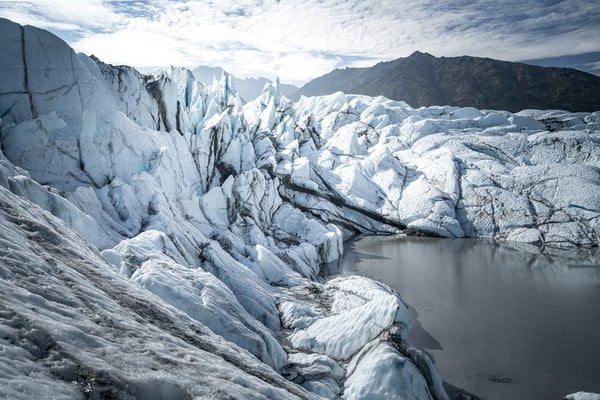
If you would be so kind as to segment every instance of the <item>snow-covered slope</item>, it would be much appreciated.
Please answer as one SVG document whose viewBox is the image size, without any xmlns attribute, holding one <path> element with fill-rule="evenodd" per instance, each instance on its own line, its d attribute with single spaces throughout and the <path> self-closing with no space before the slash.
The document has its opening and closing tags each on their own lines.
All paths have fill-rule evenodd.
<svg viewBox="0 0 600 400">
<path fill-rule="evenodd" d="M 343 237 L 351 233 L 411 231 L 451 236 L 479 236 L 552 244 L 598 244 L 598 134 L 600 115 L 534 111 L 518 114 L 443 107 L 414 110 L 400 102 L 339 94 L 292 103 L 280 95 L 276 81 L 258 99 L 243 106 L 227 75 L 217 84 L 204 88 L 186 69 L 172 68 L 143 76 L 130 67 L 115 67 L 75 52 L 62 41 L 43 30 L 0 19 L 0 287 L 0 396 L 15 398 L 141 397 L 152 398 L 367 398 L 446 399 L 440 379 L 430 360 L 406 340 L 411 324 L 407 307 L 396 292 L 365 278 L 347 277 L 324 283 L 315 281 L 321 263 L 334 261 L 341 255 Z"/>
</svg>

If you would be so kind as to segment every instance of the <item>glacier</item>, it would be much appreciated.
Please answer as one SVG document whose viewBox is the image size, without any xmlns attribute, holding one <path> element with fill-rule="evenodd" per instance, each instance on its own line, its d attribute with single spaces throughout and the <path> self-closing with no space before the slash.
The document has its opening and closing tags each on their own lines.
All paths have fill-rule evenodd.
<svg viewBox="0 0 600 400">
<path fill-rule="evenodd" d="M 267 86 L 260 97 L 244 105 L 227 73 L 215 85 L 203 86 L 187 69 L 172 67 L 145 76 L 131 67 L 107 65 L 91 55 L 78 54 L 50 32 L 0 19 L 0 295 L 0 396 L 12 398 L 239 398 L 448 399 L 432 360 L 407 340 L 412 318 L 400 295 L 385 285 L 358 276 L 324 281 L 318 277 L 320 265 L 338 260 L 345 240 L 355 235 L 396 233 L 482 238 L 530 243 L 548 247 L 597 246 L 600 232 L 600 113 L 528 110 L 517 113 L 445 106 L 414 109 L 404 102 L 339 93 L 292 102 L 280 94 L 278 80 Z"/>
</svg>

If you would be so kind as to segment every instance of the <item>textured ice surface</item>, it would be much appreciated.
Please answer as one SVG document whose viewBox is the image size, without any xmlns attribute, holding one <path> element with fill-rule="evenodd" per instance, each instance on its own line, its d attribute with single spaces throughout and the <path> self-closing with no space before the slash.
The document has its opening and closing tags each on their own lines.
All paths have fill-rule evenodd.
<svg viewBox="0 0 600 400">
<path fill-rule="evenodd" d="M 363 232 L 403 230 L 448 237 L 482 237 L 555 246 L 593 246 L 598 245 L 600 200 L 600 152 L 596 113 L 571 113 L 560 111 L 525 110 L 515 115 L 507 112 L 445 106 L 413 109 L 404 103 L 385 99 L 337 93 L 329 96 L 302 98 L 294 107 L 297 124 L 295 137 L 299 142 L 294 151 L 280 155 L 279 171 L 291 175 L 283 195 L 296 206 L 344 227 Z M 285 130 L 286 122 L 282 121 L 275 132 Z M 309 160 L 310 169 L 307 174 L 305 158 Z M 303 176 L 301 184 L 295 176 Z M 313 183 L 305 182 L 307 175 Z M 263 114 L 271 111 L 265 107 Z"/>
<path fill-rule="evenodd" d="M 396 349 L 388 344 L 373 343 L 365 349 L 363 353 L 358 354 L 349 367 L 349 376 L 345 383 L 344 399 L 373 399 L 380 400 L 396 398 L 401 398 L 414 400 L 419 399 L 428 399 L 432 398 L 427 387 L 427 383 L 418 369 Z"/>
<path fill-rule="evenodd" d="M 0 194 L 0 396 L 10 398 L 174 398 L 181 399 L 214 397 L 269 399 L 276 398 L 312 398 L 307 392 L 282 378 L 278 373 L 241 348 L 224 340 L 186 314 L 158 299 L 150 292 L 126 277 L 117 273 L 99 256 L 98 252 L 61 221 L 25 199 L 15 195 L 2 186 Z M 214 284 L 214 290 L 226 291 L 223 285 L 199 271 L 191 272 Z M 250 337 L 251 327 L 239 331 L 237 335 Z M 206 300 L 215 301 L 221 298 L 209 295 Z M 216 314 L 226 312 L 227 308 L 223 307 Z M 204 319 L 217 318 L 209 313 Z M 172 286 L 171 291 L 184 290 Z M 196 296 L 193 291 L 186 296 Z"/>
<path fill-rule="evenodd" d="M 336 278 L 323 285 L 312 283 L 307 286 L 298 286 L 293 289 L 293 298 L 281 303 L 279 309 L 293 349 L 302 352 L 290 354 L 286 376 L 317 393 L 338 394 L 347 399 L 373 398 L 378 399 L 404 397 L 412 399 L 430 399 L 432 395 L 438 399 L 447 399 L 446 394 L 441 384 L 441 379 L 428 357 L 413 347 L 406 339 L 411 326 L 411 317 L 407 307 L 398 295 L 387 286 L 362 277 L 350 276 Z"/>
<path fill-rule="evenodd" d="M 596 400 L 600 399 L 600 394 L 590 393 L 581 391 L 576 393 L 570 394 L 566 396 L 565 397 L 566 400 Z"/>
</svg>

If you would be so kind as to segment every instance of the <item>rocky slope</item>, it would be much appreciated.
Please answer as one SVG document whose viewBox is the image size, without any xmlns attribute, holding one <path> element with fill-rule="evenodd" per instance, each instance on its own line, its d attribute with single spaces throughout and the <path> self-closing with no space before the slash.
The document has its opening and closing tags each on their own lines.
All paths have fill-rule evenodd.
<svg viewBox="0 0 600 400">
<path fill-rule="evenodd" d="M 292 103 L 280 94 L 277 82 L 267 86 L 260 97 L 244 106 L 228 76 L 208 88 L 198 83 L 189 70 L 172 68 L 147 76 L 127 67 L 115 67 L 74 52 L 63 41 L 42 30 L 0 19 L 0 242 L 0 396 L 12 398 L 345 398 L 447 399 L 432 361 L 407 341 L 412 319 L 400 296 L 384 285 L 359 277 L 340 278 L 324 283 L 316 281 L 319 265 L 340 258 L 343 237 L 356 233 L 412 232 L 448 236 L 489 237 L 551 245 L 597 245 L 600 226 L 599 130 L 600 114 L 530 111 L 517 114 L 450 107 L 411 108 L 403 102 L 340 94 Z"/>
<path fill-rule="evenodd" d="M 310 96 L 331 94 L 337 91 L 373 96 L 381 95 L 391 99 L 402 100 L 414 107 L 437 105 L 469 106 L 478 108 L 504 110 L 516 112 L 526 109 L 560 109 L 572 111 L 597 111 L 600 107 L 600 77 L 574 69 L 564 68 L 547 68 L 520 63 L 473 57 L 442 57 L 438 58 L 426 53 L 415 52 L 409 57 L 381 63 L 369 68 L 349 68 L 341 70 L 337 69 L 304 85 L 294 96 L 299 99 L 300 95 Z"/>
</svg>

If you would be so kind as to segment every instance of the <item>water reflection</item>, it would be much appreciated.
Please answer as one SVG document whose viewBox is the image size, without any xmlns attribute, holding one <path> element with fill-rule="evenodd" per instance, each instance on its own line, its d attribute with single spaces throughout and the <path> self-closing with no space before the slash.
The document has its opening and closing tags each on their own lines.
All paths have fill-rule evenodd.
<svg viewBox="0 0 600 400">
<path fill-rule="evenodd" d="M 386 283 L 398 291 L 414 309 L 416 320 L 411 339 L 433 356 L 444 378 L 454 385 L 467 389 L 484 399 L 524 398 L 531 399 L 561 398 L 566 393 L 582 390 L 600 392 L 600 259 L 598 250 L 561 251 L 548 249 L 543 251 L 533 246 L 501 245 L 492 242 L 461 239 L 399 238 L 366 237 L 350 243 L 340 264 L 328 266 L 328 274 L 361 274 Z"/>
</svg>

